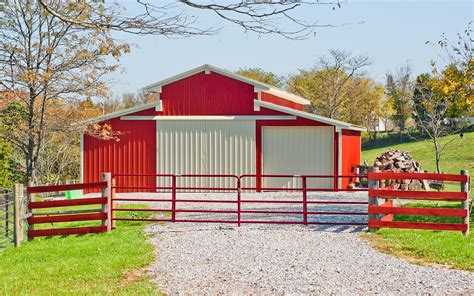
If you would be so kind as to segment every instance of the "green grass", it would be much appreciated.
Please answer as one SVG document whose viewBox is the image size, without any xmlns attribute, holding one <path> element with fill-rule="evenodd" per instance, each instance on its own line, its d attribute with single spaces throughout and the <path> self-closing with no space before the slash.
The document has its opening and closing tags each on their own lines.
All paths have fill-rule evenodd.
<svg viewBox="0 0 474 296">
<path fill-rule="evenodd" d="M 145 223 L 136 221 L 131 222 L 117 221 L 117 228 L 110 233 L 94 234 L 78 236 L 39 238 L 26 242 L 19 248 L 10 248 L 0 253 L 0 295 L 35 295 L 76 294 L 85 295 L 91 294 L 138 295 L 153 295 L 158 293 L 143 271 L 154 259 L 153 248 L 147 240 L 144 230 Z M 148 216 L 145 212 L 131 214 L 127 212 L 117 212 L 117 216 Z"/>
<path fill-rule="evenodd" d="M 460 269 L 474 271 L 474 244 L 472 232 L 474 227 L 472 218 L 474 214 L 471 209 L 471 234 L 467 237 L 462 235 L 461 232 L 445 231 L 412 230 L 392 229 L 381 229 L 374 235 L 366 236 L 374 247 L 384 252 L 396 255 L 415 263 L 424 264 L 438 264 Z M 442 172 L 459 174 L 462 169 L 470 170 L 470 175 L 474 174 L 474 132 L 464 133 L 464 139 L 460 139 L 459 135 L 450 136 L 442 139 L 443 143 L 450 140 L 455 139 L 446 150 L 441 163 Z M 436 168 L 434 157 L 434 150 L 432 142 L 427 141 L 412 142 L 394 145 L 389 145 L 362 151 L 362 161 L 366 158 L 371 165 L 376 157 L 389 148 L 399 149 L 410 152 L 414 159 L 419 162 L 422 169 L 434 172 Z M 456 223 L 460 223 L 460 218 L 444 217 L 427 217 L 404 215 L 396 215 L 395 220 L 403 221 Z M 406 205 L 421 207 L 460 207 L 460 203 L 432 202 L 418 202 Z M 448 184 L 444 190 L 459 191 L 459 184 Z M 472 190 L 469 198 L 474 198 Z"/>
</svg>

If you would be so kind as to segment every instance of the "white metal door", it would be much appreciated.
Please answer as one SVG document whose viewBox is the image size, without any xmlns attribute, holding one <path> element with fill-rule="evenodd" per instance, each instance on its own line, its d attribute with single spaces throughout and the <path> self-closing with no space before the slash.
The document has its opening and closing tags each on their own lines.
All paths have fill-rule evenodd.
<svg viewBox="0 0 474 296">
<path fill-rule="evenodd" d="M 330 175 L 334 173 L 334 127 L 263 127 L 263 134 L 262 146 L 263 154 L 263 174 L 322 175 Z M 293 188 L 301 186 L 300 178 L 263 178 L 264 188 Z M 307 186 L 314 188 L 333 188 L 333 178 L 327 179 L 308 179 Z"/>
<path fill-rule="evenodd" d="M 255 174 L 255 121 L 225 120 L 206 121 L 194 120 L 185 120 L 183 121 L 157 121 L 157 174 L 232 174 L 238 175 L 243 174 Z M 177 186 L 196 187 L 235 187 L 235 179 L 229 178 L 178 178 Z M 170 186 L 170 178 L 157 178 L 159 186 Z"/>
</svg>

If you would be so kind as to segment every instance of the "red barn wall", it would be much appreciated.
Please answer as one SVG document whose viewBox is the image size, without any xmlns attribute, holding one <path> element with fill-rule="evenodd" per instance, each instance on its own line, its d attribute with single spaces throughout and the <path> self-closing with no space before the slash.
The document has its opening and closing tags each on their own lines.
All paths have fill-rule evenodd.
<svg viewBox="0 0 474 296">
<path fill-rule="evenodd" d="M 118 118 L 109 120 L 114 131 L 121 133 L 119 141 L 97 139 L 88 135 L 84 135 L 83 152 L 83 182 L 89 182 L 101 181 L 101 172 L 121 173 L 148 174 L 155 174 L 156 166 L 156 121 L 122 121 Z M 117 185 L 138 186 L 155 186 L 155 177 L 120 177 L 116 179 Z"/>
<path fill-rule="evenodd" d="M 254 111 L 254 100 L 257 99 L 257 93 L 254 92 L 254 86 L 217 73 L 212 72 L 208 74 L 202 72 L 169 84 L 162 87 L 162 91 L 160 97 L 162 101 L 162 112 L 158 112 L 156 115 L 168 116 L 217 115 L 282 115 L 282 113 L 275 111 L 262 108 L 261 111 Z M 274 103 L 287 103 L 283 106 L 289 107 L 293 106 L 299 110 L 295 103 L 269 95 L 262 93 L 262 101 L 264 97 Z"/>
<path fill-rule="evenodd" d="M 346 130 L 342 129 L 342 160 L 341 175 L 352 175 L 351 168 L 360 164 L 361 142 L 361 135 L 360 131 Z M 350 182 L 348 178 L 342 178 L 342 188 L 346 188 Z"/>
<path fill-rule="evenodd" d="M 283 106 L 302 111 L 303 109 L 303 105 L 287 100 L 271 94 L 262 92 L 261 96 L 261 100 Z"/>
</svg>

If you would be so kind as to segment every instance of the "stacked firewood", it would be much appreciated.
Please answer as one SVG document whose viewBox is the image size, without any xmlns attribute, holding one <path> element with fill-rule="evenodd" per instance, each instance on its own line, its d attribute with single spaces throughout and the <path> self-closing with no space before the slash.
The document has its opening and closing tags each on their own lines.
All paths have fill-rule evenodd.
<svg viewBox="0 0 474 296">
<path fill-rule="evenodd" d="M 396 149 L 389 149 L 381 154 L 380 156 L 375 159 L 374 166 L 378 168 L 380 172 L 410 172 L 408 173 L 418 172 L 423 173 L 424 171 L 420 169 L 419 165 L 408 152 L 403 151 Z M 412 180 L 406 179 L 408 180 L 380 180 L 380 187 L 390 187 L 396 190 L 419 190 L 422 188 L 427 189 L 428 185 L 426 181 Z"/>
</svg>

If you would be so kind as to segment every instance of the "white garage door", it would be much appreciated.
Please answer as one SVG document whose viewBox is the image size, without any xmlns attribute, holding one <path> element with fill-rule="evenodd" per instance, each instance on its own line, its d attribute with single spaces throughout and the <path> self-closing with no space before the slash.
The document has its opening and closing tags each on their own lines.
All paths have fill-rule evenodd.
<svg viewBox="0 0 474 296">
<path fill-rule="evenodd" d="M 189 174 L 255 174 L 255 121 L 204 121 L 188 120 L 186 121 L 157 121 L 157 173 L 168 174 L 168 173 Z M 235 187 L 235 180 L 230 178 L 178 178 L 178 186 L 195 187 Z M 169 178 L 158 178 L 158 186 L 167 186 L 171 184 Z"/>
<path fill-rule="evenodd" d="M 334 173 L 334 127 L 263 127 L 263 174 L 322 175 L 329 175 Z M 281 188 L 294 188 L 301 186 L 300 178 L 264 178 L 263 183 L 266 188 L 274 187 Z M 334 179 L 308 179 L 307 186 L 314 188 L 332 188 Z"/>
</svg>

